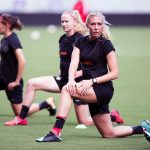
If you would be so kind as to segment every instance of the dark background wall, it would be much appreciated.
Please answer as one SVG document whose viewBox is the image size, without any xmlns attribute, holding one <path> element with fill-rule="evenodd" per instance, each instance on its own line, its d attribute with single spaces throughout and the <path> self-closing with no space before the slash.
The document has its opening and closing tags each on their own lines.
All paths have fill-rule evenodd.
<svg viewBox="0 0 150 150">
<path fill-rule="evenodd" d="M 119 26 L 150 26 L 150 14 L 104 14 L 106 17 L 107 21 L 114 25 Z M 34 25 L 41 26 L 53 24 L 58 25 L 60 25 L 60 14 L 52 14 L 48 13 L 40 14 L 30 14 L 18 13 L 13 15 L 19 16 L 21 20 L 22 20 L 25 25 Z"/>
</svg>

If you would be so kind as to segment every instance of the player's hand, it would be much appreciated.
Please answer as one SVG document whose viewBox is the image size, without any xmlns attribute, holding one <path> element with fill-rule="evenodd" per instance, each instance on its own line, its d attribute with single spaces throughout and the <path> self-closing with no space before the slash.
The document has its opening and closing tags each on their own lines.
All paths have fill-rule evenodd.
<svg viewBox="0 0 150 150">
<path fill-rule="evenodd" d="M 76 91 L 76 82 L 73 80 L 72 80 L 68 82 L 66 86 L 67 90 L 70 94 L 71 95 L 73 95 Z"/>
<path fill-rule="evenodd" d="M 78 94 L 81 95 L 86 95 L 88 90 L 92 85 L 93 83 L 91 79 L 89 80 L 83 80 L 80 82 L 76 84 Z"/>
<path fill-rule="evenodd" d="M 19 85 L 19 83 L 15 81 L 8 84 L 8 90 L 12 91 L 14 88 L 15 87 Z"/>
</svg>

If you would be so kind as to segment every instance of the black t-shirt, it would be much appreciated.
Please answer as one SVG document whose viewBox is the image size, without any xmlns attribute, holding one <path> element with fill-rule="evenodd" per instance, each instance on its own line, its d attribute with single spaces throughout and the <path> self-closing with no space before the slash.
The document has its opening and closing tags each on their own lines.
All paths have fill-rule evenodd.
<svg viewBox="0 0 150 150">
<path fill-rule="evenodd" d="M 83 78 L 85 79 L 89 79 L 104 75 L 105 73 L 106 75 L 108 71 L 107 67 L 107 64 L 106 55 L 112 51 L 114 51 L 115 50 L 113 45 L 110 40 L 105 39 L 101 37 L 95 40 L 89 40 L 89 36 L 84 36 L 86 37 L 81 37 L 77 39 L 74 45 L 75 45 L 75 47 L 79 48 L 80 52 L 80 60 L 82 68 L 83 74 Z M 83 63 L 86 61 L 87 61 L 91 63 L 90 65 L 86 64 Z"/>
<path fill-rule="evenodd" d="M 60 66 L 61 76 L 61 80 L 65 83 L 69 82 L 68 81 L 68 76 L 69 68 L 71 60 L 71 57 L 73 49 L 74 44 L 76 39 L 82 36 L 81 34 L 77 33 L 75 33 L 75 34 L 69 37 L 65 34 L 60 37 L 59 42 L 59 46 L 60 62 Z M 79 67 L 78 69 L 80 69 Z"/>
<path fill-rule="evenodd" d="M 2 78 L 3 78 L 6 83 L 9 83 L 15 81 L 16 79 L 17 74 L 18 70 L 18 62 L 15 54 L 15 50 L 19 48 L 22 49 L 21 43 L 20 42 L 16 34 L 17 33 L 12 33 L 11 35 L 6 38 L 4 38 L 1 40 L 0 53 L 1 58 L 0 69 L 0 74 Z"/>
</svg>

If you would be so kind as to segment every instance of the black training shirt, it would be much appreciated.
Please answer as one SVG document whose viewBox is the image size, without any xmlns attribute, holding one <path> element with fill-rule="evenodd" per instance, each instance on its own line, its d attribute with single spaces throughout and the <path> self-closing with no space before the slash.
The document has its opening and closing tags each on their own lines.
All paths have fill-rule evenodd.
<svg viewBox="0 0 150 150">
<path fill-rule="evenodd" d="M 60 64 L 61 78 L 64 83 L 67 83 L 68 81 L 68 75 L 69 69 L 71 58 L 72 53 L 74 44 L 76 39 L 79 37 L 83 36 L 82 35 L 78 33 L 77 33 L 73 34 L 73 35 L 69 37 L 65 34 L 60 37 L 59 42 L 59 48 L 60 60 Z"/>
<path fill-rule="evenodd" d="M 106 55 L 112 51 L 114 51 L 115 50 L 113 45 L 110 40 L 105 39 L 101 37 L 98 38 L 98 39 L 90 41 L 89 36 L 84 36 L 86 37 L 81 37 L 77 39 L 74 45 L 80 50 L 80 59 L 81 65 L 82 63 L 83 77 L 84 79 L 88 79 L 93 78 L 107 74 L 108 70 L 107 68 L 107 64 Z M 85 61 L 91 62 L 92 65 L 88 65 L 83 63 Z"/>
<path fill-rule="evenodd" d="M 9 83 L 15 81 L 16 79 L 17 74 L 18 70 L 18 62 L 15 54 L 15 50 L 19 48 L 22 49 L 21 43 L 20 42 L 16 34 L 17 33 L 12 33 L 11 35 L 7 37 L 2 39 L 1 41 L 0 52 L 1 59 L 0 68 L 0 73 L 1 77 L 5 80 L 6 83 Z"/>
</svg>

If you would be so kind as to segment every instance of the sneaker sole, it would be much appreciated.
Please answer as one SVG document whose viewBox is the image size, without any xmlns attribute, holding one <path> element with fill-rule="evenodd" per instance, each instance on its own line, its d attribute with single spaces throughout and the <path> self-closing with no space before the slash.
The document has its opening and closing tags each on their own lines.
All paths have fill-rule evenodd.
<svg viewBox="0 0 150 150">
<path fill-rule="evenodd" d="M 146 131 L 145 130 L 144 135 L 148 142 L 149 141 L 150 143 L 150 133 Z"/>
<path fill-rule="evenodd" d="M 42 142 L 46 142 L 44 143 L 49 142 L 61 142 L 63 140 L 61 139 L 50 141 L 46 141 L 42 140 L 45 138 L 43 137 L 42 137 L 37 139 L 34 141 L 41 143 Z"/>
</svg>

